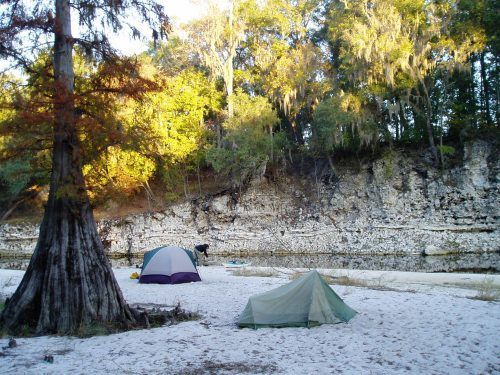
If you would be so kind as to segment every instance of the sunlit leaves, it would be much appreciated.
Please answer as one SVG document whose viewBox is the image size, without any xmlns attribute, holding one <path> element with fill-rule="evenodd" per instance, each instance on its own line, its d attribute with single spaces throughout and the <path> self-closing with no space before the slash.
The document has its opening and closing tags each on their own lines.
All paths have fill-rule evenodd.
<svg viewBox="0 0 500 375">
<path fill-rule="evenodd" d="M 319 80 L 317 79 L 322 67 L 322 63 L 320 59 L 321 51 L 311 43 L 307 43 L 288 50 L 277 59 L 269 70 L 269 73 L 263 83 L 263 88 L 268 94 L 281 108 L 286 114 L 297 115 L 300 109 L 307 101 L 313 102 L 314 98 L 322 94 Z M 313 86 L 315 90 L 310 90 Z"/>
<path fill-rule="evenodd" d="M 150 93 L 140 102 L 130 102 L 127 110 L 122 114 L 129 127 L 137 126 L 147 130 L 148 145 L 144 145 L 151 154 L 162 158 L 163 163 L 171 164 L 181 163 L 187 160 L 191 154 L 199 149 L 205 133 L 204 120 L 211 111 L 219 110 L 221 103 L 221 97 L 212 84 L 202 73 L 191 70 L 187 70 L 174 77 L 166 79 L 161 91 Z"/>
<path fill-rule="evenodd" d="M 272 130 L 274 126 L 278 124 L 279 121 L 275 112 L 266 98 L 261 96 L 252 97 L 240 90 L 238 90 L 234 95 L 235 110 L 235 114 L 234 118 L 229 118 L 224 124 L 225 129 L 227 129 L 229 136 L 245 133 L 251 138 L 253 137 L 260 138 L 270 129 Z"/>
<path fill-rule="evenodd" d="M 89 190 L 89 196 L 94 199 L 112 196 L 127 195 L 129 196 L 137 192 L 142 187 L 148 183 L 156 169 L 156 164 L 153 160 L 132 150 L 124 150 L 118 147 L 109 147 L 92 165 L 88 164 L 83 167 L 83 170 Z"/>
<path fill-rule="evenodd" d="M 449 65 L 455 62 L 463 62 L 467 56 L 474 51 L 465 39 L 461 41 L 454 39 L 450 32 L 457 9 L 457 2 L 453 0 L 435 2 L 420 0 L 411 1 L 405 0 L 379 0 L 375 1 L 359 0 L 343 2 L 331 7 L 328 17 L 330 38 L 341 40 L 341 58 L 343 62 L 343 68 L 347 70 L 350 78 L 359 83 L 384 84 L 391 88 L 399 88 L 398 77 L 406 78 L 402 86 L 407 88 L 407 76 L 412 79 L 415 86 L 438 65 Z"/>
<path fill-rule="evenodd" d="M 309 121 L 313 108 L 321 97 L 331 88 L 331 80 L 325 79 L 329 67 L 324 49 L 314 43 L 312 36 L 320 25 L 316 23 L 320 16 L 322 9 L 322 1 L 316 0 L 302 0 L 298 1 L 280 0 L 271 0 L 263 2 L 255 2 L 248 14 L 248 31 L 244 45 L 244 51 L 253 57 L 246 62 L 242 62 L 255 74 L 252 83 L 256 91 L 265 94 L 272 102 L 286 120 L 282 125 L 291 127 L 289 134 L 294 134 L 295 141 L 302 139 L 302 129 L 306 127 Z"/>
<path fill-rule="evenodd" d="M 205 151 L 213 168 L 240 183 L 260 166 L 276 163 L 287 139 L 290 161 L 296 160 L 294 153 L 314 151 L 316 155 L 326 155 L 340 149 L 357 150 L 387 142 L 430 142 L 425 136 L 453 134 L 456 140 L 465 134 L 464 128 L 481 127 L 482 123 L 493 124 L 498 100 L 498 18 L 494 0 L 234 0 L 231 7 L 220 9 L 213 6 L 207 15 L 190 23 L 185 29 L 149 50 L 147 56 L 90 63 L 78 47 L 74 57 L 76 120 L 83 151 L 83 162 L 95 168 L 86 177 L 104 192 L 109 186 L 122 187 L 128 194 L 144 183 L 132 169 L 148 167 L 138 160 L 152 161 L 155 167 L 149 178 L 173 185 L 186 180 L 186 175 L 205 167 Z M 50 145 L 54 91 L 48 83 L 53 79 L 49 49 L 44 51 L 26 68 L 29 75 L 28 88 L 5 94 L 11 109 L 1 108 L 0 153 L 2 157 L 16 150 L 26 149 L 34 155 L 30 160 L 45 160 L 36 165 L 49 166 L 42 154 Z M 122 175 L 105 174 L 109 149 L 120 160 L 135 160 Z M 96 10 L 98 1 L 89 1 Z"/>
</svg>

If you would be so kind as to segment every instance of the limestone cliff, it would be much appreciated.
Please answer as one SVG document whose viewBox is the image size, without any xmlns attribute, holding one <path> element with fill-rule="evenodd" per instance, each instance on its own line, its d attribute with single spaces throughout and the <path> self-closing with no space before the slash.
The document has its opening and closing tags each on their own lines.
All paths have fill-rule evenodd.
<svg viewBox="0 0 500 375">
<path fill-rule="evenodd" d="M 317 177 L 288 177 L 281 183 L 269 183 L 264 179 L 256 180 L 244 191 L 207 197 L 172 206 L 165 211 L 101 221 L 99 225 L 102 238 L 109 252 L 138 254 L 162 244 L 172 244 L 190 248 L 199 243 L 210 243 L 211 253 L 239 255 L 261 253 L 399 254 L 420 253 L 424 251 L 429 254 L 456 252 L 500 252 L 499 209 L 499 188 L 500 166 L 496 146 L 489 142 L 477 141 L 464 147 L 461 162 L 456 166 L 444 171 L 431 167 L 424 159 L 394 151 L 378 159 L 357 166 L 341 165 L 330 168 Z M 30 254 L 34 247 L 37 235 L 37 226 L 3 224 L 0 228 L 0 254 Z"/>
</svg>

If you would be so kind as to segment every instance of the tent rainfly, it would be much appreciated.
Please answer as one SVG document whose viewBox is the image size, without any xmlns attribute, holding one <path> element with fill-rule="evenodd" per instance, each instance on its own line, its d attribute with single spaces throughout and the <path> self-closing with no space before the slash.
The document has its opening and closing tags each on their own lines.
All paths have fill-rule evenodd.
<svg viewBox="0 0 500 375">
<path fill-rule="evenodd" d="M 310 327 L 322 324 L 332 324 L 348 321 L 358 313 L 348 306 L 330 287 L 322 278 L 318 272 L 313 270 L 298 279 L 287 284 L 267 292 L 250 297 L 248 302 L 237 323 L 239 327 L 259 328 L 268 327 Z"/>
<path fill-rule="evenodd" d="M 201 280 L 189 251 L 176 246 L 167 246 L 165 247 L 160 247 L 145 253 L 139 283 L 175 284 L 193 282 Z"/>
</svg>

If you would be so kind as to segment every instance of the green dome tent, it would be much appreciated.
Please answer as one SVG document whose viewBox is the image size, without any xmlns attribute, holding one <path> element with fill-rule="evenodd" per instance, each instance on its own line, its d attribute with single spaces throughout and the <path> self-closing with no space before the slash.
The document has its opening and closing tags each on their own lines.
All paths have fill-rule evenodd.
<svg viewBox="0 0 500 375">
<path fill-rule="evenodd" d="M 266 327 L 309 327 L 322 324 L 330 324 L 346 322 L 358 313 L 345 304 L 342 300 L 321 277 L 317 271 L 313 270 L 302 277 L 287 284 L 267 292 L 250 297 L 248 302 L 237 323 L 239 327 L 261 328 Z"/>
</svg>

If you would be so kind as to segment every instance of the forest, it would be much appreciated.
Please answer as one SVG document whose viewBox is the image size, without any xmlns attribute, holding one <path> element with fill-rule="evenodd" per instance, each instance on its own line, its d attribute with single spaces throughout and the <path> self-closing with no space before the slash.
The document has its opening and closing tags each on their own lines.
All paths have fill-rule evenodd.
<svg viewBox="0 0 500 375">
<path fill-rule="evenodd" d="M 88 195 L 96 208 L 146 195 L 148 202 L 170 202 L 208 192 L 214 184 L 241 188 L 258 173 L 273 178 L 290 171 L 305 160 L 321 160 L 332 165 L 338 157 L 381 154 L 395 148 L 423 150 L 434 167 L 444 168 L 464 142 L 480 137 L 499 138 L 499 80 L 498 1 L 489 0 L 232 0 L 224 8 L 211 3 L 207 14 L 177 28 L 161 29 L 146 52 L 132 56 L 121 56 L 101 38 L 98 44 L 88 40 L 73 45 L 75 127 L 81 147 L 82 166 Z M 58 104 L 58 90 L 54 83 L 54 49 L 52 39 L 34 38 L 20 21 L 21 37 L 29 39 L 26 52 L 14 54 L 9 48 L 7 25 L 3 20 L 0 47 L 6 62 L 0 74 L 0 220 L 46 201 L 52 165 L 55 108 Z M 40 12 L 28 27 L 47 28 L 52 14 Z"/>
<path fill-rule="evenodd" d="M 147 312 L 128 303 L 113 272 L 93 211 L 108 207 L 118 217 L 117 205 L 128 206 L 142 196 L 151 211 L 171 202 L 230 189 L 242 189 L 258 175 L 277 182 L 288 173 L 305 173 L 319 161 L 332 169 L 340 161 L 349 162 L 398 150 L 417 151 L 428 167 L 439 173 L 460 159 L 460 148 L 472 139 L 499 139 L 499 90 L 498 1 L 492 0 L 237 0 L 210 2 L 206 14 L 179 27 L 170 21 L 167 1 L 145 0 L 1 0 L 0 11 L 0 221 L 30 219 L 39 223 L 38 238 L 28 265 L 15 291 L 0 306 L 0 332 L 23 336 L 51 334 L 78 335 L 98 329 L 108 333 L 152 326 Z M 110 36 L 121 35 L 124 41 L 149 34 L 151 43 L 145 52 L 127 56 Z M 185 228 L 176 224 L 173 233 L 180 239 Z M 480 233 L 491 233 L 495 229 L 480 227 Z M 496 220 L 496 215 L 487 213 L 485 220 Z M 488 184 L 483 190 L 487 197 L 492 189 Z"/>
</svg>

